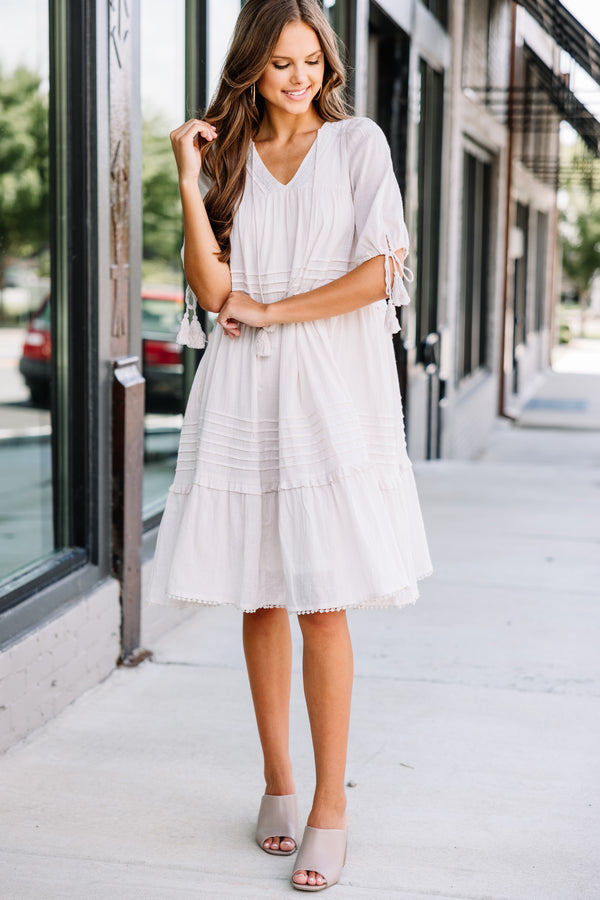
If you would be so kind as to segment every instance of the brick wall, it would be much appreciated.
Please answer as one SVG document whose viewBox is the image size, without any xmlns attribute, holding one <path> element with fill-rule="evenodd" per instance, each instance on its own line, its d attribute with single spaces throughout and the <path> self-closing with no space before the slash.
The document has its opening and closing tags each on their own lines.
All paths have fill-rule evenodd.
<svg viewBox="0 0 600 900">
<path fill-rule="evenodd" d="M 0 652 L 0 753 L 55 715 L 89 688 L 108 676 L 115 666 L 120 650 L 120 620 L 119 587 L 115 581 L 107 580 L 93 592 Z"/>
</svg>

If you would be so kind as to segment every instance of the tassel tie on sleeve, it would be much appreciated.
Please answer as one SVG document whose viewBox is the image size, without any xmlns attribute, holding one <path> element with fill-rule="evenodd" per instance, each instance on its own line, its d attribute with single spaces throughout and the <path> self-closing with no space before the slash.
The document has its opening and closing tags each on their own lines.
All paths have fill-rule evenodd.
<svg viewBox="0 0 600 900">
<path fill-rule="evenodd" d="M 385 282 L 387 302 L 385 321 L 386 331 L 393 334 L 398 332 L 400 328 L 395 309 L 396 306 L 407 305 L 411 301 L 403 282 L 403 277 L 409 282 L 414 281 L 414 274 L 406 265 L 402 264 L 391 247 L 388 238 L 388 248 L 385 253 Z"/>
<path fill-rule="evenodd" d="M 206 344 L 206 336 L 203 331 L 198 318 L 196 310 L 197 300 L 188 284 L 185 294 L 185 309 L 178 333 L 176 339 L 177 343 L 196 349 L 203 349 Z"/>
</svg>

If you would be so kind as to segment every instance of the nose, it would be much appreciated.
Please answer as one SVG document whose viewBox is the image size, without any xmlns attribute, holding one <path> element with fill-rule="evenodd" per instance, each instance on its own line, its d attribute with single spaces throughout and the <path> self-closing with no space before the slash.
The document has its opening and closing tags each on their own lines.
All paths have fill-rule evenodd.
<svg viewBox="0 0 600 900">
<path fill-rule="evenodd" d="M 307 83 L 307 75 L 306 70 L 303 64 L 295 64 L 292 74 L 292 81 L 297 84 Z"/>
</svg>

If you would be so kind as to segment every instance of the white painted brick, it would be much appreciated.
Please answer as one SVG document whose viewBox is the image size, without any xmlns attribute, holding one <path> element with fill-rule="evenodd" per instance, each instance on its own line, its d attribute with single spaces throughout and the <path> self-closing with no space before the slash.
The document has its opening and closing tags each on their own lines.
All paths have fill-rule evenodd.
<svg viewBox="0 0 600 900">
<path fill-rule="evenodd" d="M 51 651 L 54 647 L 62 644 L 68 631 L 68 620 L 67 613 L 58 620 L 54 620 L 51 624 L 44 626 L 37 632 L 40 639 L 40 645 Z"/>
<path fill-rule="evenodd" d="M 120 630 L 121 615 L 121 610 L 118 598 L 114 598 L 110 603 L 106 603 L 98 610 L 97 621 L 103 624 L 107 628 L 109 629 Z"/>
<path fill-rule="evenodd" d="M 72 688 L 76 687 L 84 680 L 87 673 L 86 661 L 84 655 L 78 655 L 73 657 L 64 665 L 59 668 L 54 674 L 53 681 L 55 681 L 59 691 L 70 693 Z"/>
<path fill-rule="evenodd" d="M 26 695 L 27 683 L 27 674 L 25 669 L 20 669 L 12 673 L 3 680 L 0 686 L 1 690 L 0 699 L 1 703 L 11 708 Z"/>
<path fill-rule="evenodd" d="M 5 650 L 0 652 L 0 685 L 5 677 L 9 675 L 11 671 L 12 657 L 10 649 Z M 0 690 L 1 693 L 1 687 Z"/>
<path fill-rule="evenodd" d="M 19 740 L 30 731 L 31 711 L 25 703 L 16 703 L 10 706 L 8 713 L 9 719 L 9 729 L 8 736 L 11 741 L 15 742 Z"/>
<path fill-rule="evenodd" d="M 48 681 L 51 674 L 56 667 L 55 657 L 51 651 L 40 652 L 38 656 L 31 665 L 28 672 L 28 678 L 29 684 L 33 685 Z"/>
<path fill-rule="evenodd" d="M 112 580 L 107 580 L 93 593 L 50 622 L 46 623 L 0 654 L 0 752 L 12 745 L 59 712 L 86 690 L 106 678 L 115 667 L 120 648 L 120 615 L 118 585 Z"/>
<path fill-rule="evenodd" d="M 100 625 L 105 629 L 108 634 L 120 640 L 121 622 L 121 617 L 120 608 L 118 608 L 111 610 L 106 610 L 101 618 L 98 620 Z"/>
<path fill-rule="evenodd" d="M 37 632 L 33 632 L 13 646 L 14 655 L 17 655 L 16 651 L 18 647 L 19 668 L 27 668 L 32 661 L 39 655 L 39 645 Z"/>
<path fill-rule="evenodd" d="M 87 611 L 87 617 L 89 621 L 101 621 L 105 620 L 107 616 L 114 616 L 115 610 L 119 608 L 118 602 L 115 603 L 115 598 L 105 596 L 103 593 L 91 599 Z"/>
<path fill-rule="evenodd" d="M 56 710 L 56 698 L 54 690 L 41 685 L 38 689 L 33 691 L 27 695 L 27 710 L 29 717 L 29 730 L 33 730 L 41 725 L 45 722 L 54 717 Z"/>
<path fill-rule="evenodd" d="M 116 666 L 120 651 L 120 646 L 116 644 L 114 646 L 101 654 L 96 660 L 93 668 L 99 676 L 99 680 L 104 679 Z"/>
<path fill-rule="evenodd" d="M 105 642 L 107 637 L 106 632 L 101 626 L 96 619 L 86 621 L 78 630 L 77 635 L 77 642 L 80 653 L 83 649 L 87 652 L 95 652 L 97 646 Z"/>
<path fill-rule="evenodd" d="M 120 655 L 120 643 L 116 641 L 110 645 L 106 646 L 97 656 L 94 663 L 95 667 L 103 673 L 102 676 L 103 677 L 115 668 Z"/>
</svg>

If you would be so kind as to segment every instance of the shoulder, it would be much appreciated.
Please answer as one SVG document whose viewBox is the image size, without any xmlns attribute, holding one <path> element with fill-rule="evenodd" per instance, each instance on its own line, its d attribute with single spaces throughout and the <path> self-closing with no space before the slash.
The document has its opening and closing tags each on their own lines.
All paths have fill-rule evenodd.
<svg viewBox="0 0 600 900">
<path fill-rule="evenodd" d="M 387 143 L 384 133 L 378 124 L 370 118 L 357 116 L 355 116 L 335 121 L 330 121 L 325 123 L 326 127 L 339 136 L 343 136 L 349 138 L 369 138 L 377 140 L 382 140 Z"/>
<path fill-rule="evenodd" d="M 369 118 L 356 116 L 330 123 L 330 127 L 339 137 L 347 143 L 348 148 L 355 152 L 360 149 L 363 153 L 371 151 L 376 154 L 389 153 L 389 147 L 386 136 L 378 124 Z"/>
</svg>

